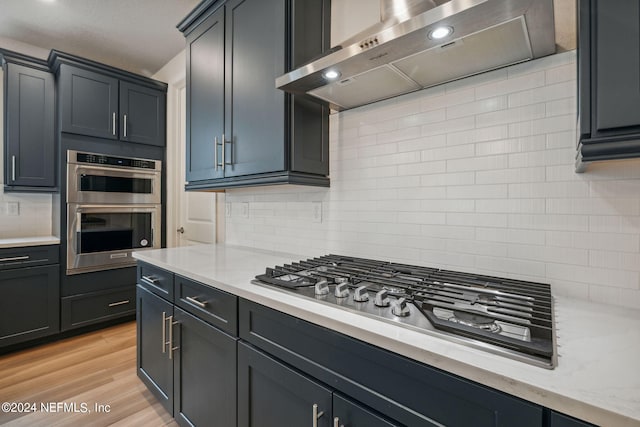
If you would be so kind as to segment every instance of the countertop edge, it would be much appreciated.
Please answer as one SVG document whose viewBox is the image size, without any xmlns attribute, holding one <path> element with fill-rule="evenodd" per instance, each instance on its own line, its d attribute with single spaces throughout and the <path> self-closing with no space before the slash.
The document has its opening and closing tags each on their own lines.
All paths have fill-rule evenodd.
<svg viewBox="0 0 640 427">
<path fill-rule="evenodd" d="M 10 248 L 31 247 L 38 246 L 53 245 L 60 244 L 60 238 L 53 236 L 41 236 L 37 237 L 15 238 L 10 238 L 0 239 L 0 248 Z"/>
</svg>

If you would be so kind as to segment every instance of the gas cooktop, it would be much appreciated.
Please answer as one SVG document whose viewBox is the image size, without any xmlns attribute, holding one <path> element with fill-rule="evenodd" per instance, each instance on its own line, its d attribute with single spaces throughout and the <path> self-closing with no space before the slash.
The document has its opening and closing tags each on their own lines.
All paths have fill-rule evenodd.
<svg viewBox="0 0 640 427">
<path fill-rule="evenodd" d="M 359 258 L 337 255 L 328 255 L 266 269 L 265 274 L 257 275 L 254 283 L 276 287 L 289 292 L 361 314 L 434 335 L 549 369 L 555 367 L 551 286 L 546 284 Z"/>
</svg>

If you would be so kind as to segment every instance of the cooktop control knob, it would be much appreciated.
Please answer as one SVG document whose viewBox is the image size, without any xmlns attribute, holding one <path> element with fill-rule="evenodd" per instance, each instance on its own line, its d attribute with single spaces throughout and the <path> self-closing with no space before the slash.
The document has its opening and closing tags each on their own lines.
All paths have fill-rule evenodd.
<svg viewBox="0 0 640 427">
<path fill-rule="evenodd" d="M 330 291 L 327 280 L 322 280 L 315 283 L 315 295 L 325 295 L 329 294 Z"/>
<path fill-rule="evenodd" d="M 395 316 L 404 317 L 408 316 L 410 314 L 410 310 L 408 306 L 407 307 L 407 302 L 405 298 L 400 298 L 394 304 L 392 308 L 392 312 Z"/>
<path fill-rule="evenodd" d="M 390 300 L 388 296 L 388 291 L 386 290 L 382 290 L 378 292 L 377 292 L 374 300 L 374 304 L 379 307 L 388 307 L 390 304 Z"/>
<path fill-rule="evenodd" d="M 344 298 L 348 297 L 349 293 L 348 283 L 344 282 L 336 285 L 334 292 L 335 297 L 338 298 Z"/>
<path fill-rule="evenodd" d="M 365 302 L 369 300 L 369 295 L 366 286 L 360 286 L 354 291 L 354 295 L 353 298 L 355 302 Z"/>
</svg>

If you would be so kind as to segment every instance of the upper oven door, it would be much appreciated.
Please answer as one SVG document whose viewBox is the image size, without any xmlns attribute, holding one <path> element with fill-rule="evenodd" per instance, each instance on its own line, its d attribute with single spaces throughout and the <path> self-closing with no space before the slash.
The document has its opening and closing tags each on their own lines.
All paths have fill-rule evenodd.
<svg viewBox="0 0 640 427">
<path fill-rule="evenodd" d="M 133 170 L 116 167 L 67 163 L 67 203 L 114 204 L 161 204 L 161 174 L 159 170 Z"/>
</svg>

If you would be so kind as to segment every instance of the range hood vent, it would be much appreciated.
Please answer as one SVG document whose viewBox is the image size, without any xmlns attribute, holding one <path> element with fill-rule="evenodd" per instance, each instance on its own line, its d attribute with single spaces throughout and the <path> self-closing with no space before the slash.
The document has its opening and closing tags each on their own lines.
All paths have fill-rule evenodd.
<svg viewBox="0 0 640 427">
<path fill-rule="evenodd" d="M 451 0 L 446 2 L 435 0 L 415 0 L 399 14 L 394 15 L 343 43 L 324 56 L 276 79 L 276 88 L 295 94 L 308 94 L 327 103 L 335 110 L 345 110 L 501 67 L 555 53 L 553 0 Z M 437 41 L 432 33 L 439 28 L 449 29 L 452 33 Z M 407 3 L 400 0 L 384 0 L 382 11 L 388 13 L 392 2 Z M 326 71 L 336 71 L 340 77 L 332 80 L 325 76 Z"/>
</svg>

